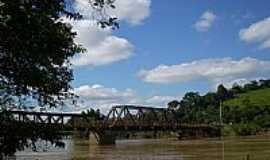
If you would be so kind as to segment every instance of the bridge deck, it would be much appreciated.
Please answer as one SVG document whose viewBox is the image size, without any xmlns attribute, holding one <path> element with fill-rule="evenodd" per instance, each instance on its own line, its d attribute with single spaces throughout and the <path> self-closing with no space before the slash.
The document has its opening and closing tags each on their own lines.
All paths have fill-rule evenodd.
<svg viewBox="0 0 270 160">
<path fill-rule="evenodd" d="M 24 115 L 22 114 L 29 115 L 40 115 L 44 116 L 42 115 L 47 116 L 45 115 L 52 116 L 57 116 L 72 117 L 82 117 L 82 115 L 77 113 L 73 113 L 57 112 L 42 112 L 30 111 L 14 110 L 13 111 L 9 111 L 10 113 L 15 114 L 19 114 Z"/>
<path fill-rule="evenodd" d="M 28 122 L 44 124 L 54 124 L 65 125 L 69 127 L 90 129 L 97 130 L 177 130 L 187 128 L 191 129 L 198 128 L 207 128 L 218 127 L 218 125 L 183 123 L 179 119 L 173 110 L 165 108 L 160 108 L 140 106 L 128 105 L 117 105 L 112 107 L 105 119 L 101 121 L 97 121 L 92 119 L 86 115 L 74 113 L 69 113 L 45 112 L 23 111 L 9 111 L 16 116 L 18 121 L 23 122 Z"/>
</svg>

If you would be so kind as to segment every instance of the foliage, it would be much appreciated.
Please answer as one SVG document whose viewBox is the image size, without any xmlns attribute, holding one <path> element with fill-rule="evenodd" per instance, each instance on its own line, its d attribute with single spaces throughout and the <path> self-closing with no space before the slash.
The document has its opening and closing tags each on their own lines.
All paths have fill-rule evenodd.
<svg viewBox="0 0 270 160">
<path fill-rule="evenodd" d="M 73 41 L 77 33 L 74 33 L 71 26 L 60 19 L 64 16 L 77 20 L 83 17 L 79 13 L 73 12 L 72 5 L 73 0 L 0 0 L 0 109 L 13 107 L 17 107 L 22 104 L 27 106 L 25 100 L 33 100 L 40 105 L 46 105 L 53 106 L 62 105 L 65 100 L 69 98 L 73 100 L 76 96 L 70 91 L 71 87 L 70 83 L 73 79 L 73 75 L 70 60 L 75 54 L 85 52 L 84 48 Z M 0 159 L 5 155 L 11 155 L 17 150 L 21 150 L 29 145 L 30 140 L 32 144 L 39 139 L 47 140 L 57 144 L 61 144 L 59 141 L 61 135 L 55 127 L 46 125 L 42 126 L 37 126 L 31 123 L 21 124 L 17 123 L 14 118 L 5 111 L 1 110 L 0 117 Z M 103 28 L 107 27 L 118 28 L 117 18 L 107 15 L 105 12 L 107 7 L 114 8 L 114 0 L 90 0 L 89 5 L 93 7 L 93 12 L 99 13 L 99 17 L 94 17 L 100 26 Z"/>
<path fill-rule="evenodd" d="M 245 93 L 235 95 L 235 98 L 228 100 L 224 102 L 225 105 L 234 106 L 241 106 L 248 101 L 250 101 L 249 103 L 252 105 L 259 106 L 266 105 L 270 105 L 270 88 L 265 88 L 267 89 L 262 89 L 250 91 Z"/>
<path fill-rule="evenodd" d="M 4 156 L 8 156 L 12 155 L 18 150 L 22 150 L 26 147 L 31 147 L 34 151 L 38 151 L 36 147 L 35 142 L 42 139 L 43 140 L 48 141 L 52 144 L 58 147 L 62 147 L 65 145 L 64 144 L 61 140 L 62 132 L 61 134 L 60 130 L 61 129 L 56 126 L 50 125 L 49 124 L 45 125 L 40 125 L 32 123 L 23 123 L 17 122 L 14 118 L 8 111 L 4 110 L 3 109 L 0 113 L 0 159 L 3 159 Z"/>
<path fill-rule="evenodd" d="M 189 92 L 184 95 L 184 96 L 180 102 L 177 102 L 181 105 L 180 106 L 177 110 L 177 115 L 181 117 L 181 121 L 186 122 L 208 122 L 213 121 L 217 119 L 216 116 L 217 108 L 215 107 L 219 104 L 216 102 L 219 102 L 217 94 L 213 93 L 209 93 L 204 96 L 200 96 L 199 93 L 195 92 Z"/>
<path fill-rule="evenodd" d="M 270 88 L 270 79 L 263 79 L 261 80 L 257 80 L 259 81 L 254 80 L 250 82 L 243 85 L 240 85 L 236 83 L 235 82 L 230 90 L 234 95 L 243 93 L 256 90 Z"/>
<path fill-rule="evenodd" d="M 113 29 L 118 29 L 119 27 L 119 23 L 117 22 L 117 18 L 107 14 L 106 11 L 106 10 L 110 8 L 115 9 L 115 5 L 114 4 L 115 0 L 88 0 L 89 4 L 92 6 L 93 10 L 94 11 L 96 16 L 94 16 L 97 20 L 99 26 L 100 24 L 101 28 L 111 27 Z"/>
<path fill-rule="evenodd" d="M 71 87 L 69 83 L 73 78 L 68 59 L 75 55 L 75 54 L 83 51 L 81 47 L 75 44 L 73 40 L 76 34 L 71 31 L 71 27 L 59 20 L 62 14 L 66 13 L 63 0 L 45 1 L 34 0 L 30 1 L 5 0 L 1 0 L 2 4 L 0 8 L 1 17 L 0 22 L 0 86 L 4 88 L 9 95 L 18 96 L 26 95 L 38 100 L 42 105 L 46 104 L 55 105 L 57 101 L 62 99 L 69 95 L 68 92 Z M 69 15 L 73 15 L 71 12 Z"/>
<path fill-rule="evenodd" d="M 168 104 L 179 102 L 180 106 L 177 110 L 177 114 L 180 118 L 182 122 L 186 122 L 190 123 L 194 122 L 199 123 L 203 123 L 216 124 L 220 123 L 219 119 L 219 115 L 220 103 L 222 103 L 223 121 L 225 125 L 223 130 L 226 134 L 247 135 L 254 134 L 260 131 L 270 128 L 270 80 L 261 80 L 257 81 L 252 81 L 242 86 L 235 83 L 231 89 L 226 89 L 223 85 L 219 85 L 216 92 L 210 92 L 202 96 L 195 92 L 189 92 L 185 94 L 183 98 L 179 101 L 175 100 Z"/>
<path fill-rule="evenodd" d="M 233 125 L 232 127 L 234 131 L 236 134 L 237 135 L 245 136 L 248 135 L 254 135 L 260 131 L 261 129 L 259 125 L 251 123 L 245 124 L 247 123 L 241 123 L 239 124 Z"/>
<path fill-rule="evenodd" d="M 101 114 L 99 109 L 95 110 L 91 108 L 90 110 L 84 111 L 82 113 L 83 119 L 89 122 L 93 121 L 97 121 L 104 120 L 105 116 L 102 114 Z"/>
<path fill-rule="evenodd" d="M 174 100 L 168 103 L 168 108 L 171 109 L 177 109 L 177 107 L 181 104 L 176 100 Z"/>
<path fill-rule="evenodd" d="M 0 87 L 5 89 L 9 95 L 17 96 L 28 96 L 36 100 L 42 105 L 48 104 L 54 106 L 59 103 L 62 104 L 63 100 L 68 97 L 74 97 L 70 90 L 71 88 L 70 83 L 73 79 L 72 68 L 69 60 L 77 53 L 81 53 L 85 50 L 73 41 L 77 33 L 71 31 L 72 27 L 61 20 L 61 17 L 66 16 L 70 18 L 77 19 L 83 18 L 80 14 L 67 10 L 67 4 L 65 0 L 48 0 L 44 1 L 36 0 L 1 0 L 0 3 Z M 97 18 L 102 27 L 113 27 L 117 24 L 116 19 L 104 14 L 104 9 L 109 6 L 114 9 L 113 0 L 90 0 L 88 4 L 93 7 L 94 11 L 99 12 L 103 19 Z"/>
<path fill-rule="evenodd" d="M 217 89 L 217 93 L 216 93 L 219 100 L 222 101 L 229 99 L 233 97 L 232 93 L 229 91 L 228 91 L 222 84 L 218 86 Z"/>
</svg>

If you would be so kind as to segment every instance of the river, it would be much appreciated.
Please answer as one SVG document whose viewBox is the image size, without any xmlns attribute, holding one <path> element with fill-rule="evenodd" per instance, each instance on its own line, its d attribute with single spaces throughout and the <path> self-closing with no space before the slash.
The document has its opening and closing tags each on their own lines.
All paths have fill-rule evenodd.
<svg viewBox="0 0 270 160">
<path fill-rule="evenodd" d="M 120 140 L 113 146 L 107 146 L 89 145 L 89 141 L 81 139 L 66 140 L 67 146 L 63 149 L 56 149 L 45 152 L 37 152 L 25 151 L 16 153 L 16 159 L 21 160 L 94 160 L 270 160 L 270 136 L 252 136 L 248 137 L 225 138 L 222 140 L 218 138 L 198 140 L 185 140 L 181 141 L 174 139 L 148 139 L 126 140 Z"/>
</svg>

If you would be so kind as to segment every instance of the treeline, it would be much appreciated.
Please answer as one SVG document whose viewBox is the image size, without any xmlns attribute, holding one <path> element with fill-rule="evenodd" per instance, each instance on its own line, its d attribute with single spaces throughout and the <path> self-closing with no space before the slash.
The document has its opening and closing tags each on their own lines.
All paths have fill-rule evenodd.
<svg viewBox="0 0 270 160">
<path fill-rule="evenodd" d="M 232 88 L 229 90 L 231 93 L 235 95 L 236 94 L 245 93 L 247 92 L 256 90 L 261 89 L 270 88 L 270 79 L 266 80 L 254 80 L 249 83 L 246 84 L 242 86 L 238 84 L 237 83 L 233 84 Z"/>
<path fill-rule="evenodd" d="M 184 95 L 181 101 L 175 100 L 168 103 L 168 107 L 175 110 L 179 118 L 182 122 L 191 123 L 201 123 L 216 124 L 221 123 L 220 116 L 220 108 L 222 112 L 222 123 L 224 123 L 224 134 L 229 134 L 246 135 L 255 134 L 261 131 L 267 130 L 270 126 L 270 106 L 265 105 L 259 106 L 254 106 L 249 103 L 249 99 L 244 101 L 246 102 L 240 105 L 232 106 L 227 105 L 223 102 L 235 98 L 240 94 L 262 89 L 270 88 L 270 80 L 260 80 L 256 81 L 254 80 L 244 85 L 240 85 L 236 83 L 229 89 L 225 88 L 222 84 L 218 86 L 216 92 L 210 92 L 204 95 L 201 95 L 197 92 L 189 92 Z"/>
</svg>

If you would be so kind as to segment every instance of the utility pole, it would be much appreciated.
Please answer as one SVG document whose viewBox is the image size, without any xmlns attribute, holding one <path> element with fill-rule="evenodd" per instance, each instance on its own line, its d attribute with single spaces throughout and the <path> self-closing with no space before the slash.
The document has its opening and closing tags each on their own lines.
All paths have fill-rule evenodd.
<svg viewBox="0 0 270 160">
<path fill-rule="evenodd" d="M 219 114 L 220 122 L 221 127 L 223 125 L 222 114 L 222 100 L 220 100 Z"/>
<path fill-rule="evenodd" d="M 220 100 L 219 111 L 220 125 L 220 133 L 222 144 L 222 160 L 226 159 L 225 158 L 225 143 L 223 138 L 222 131 L 221 127 L 223 126 L 222 111 L 222 100 Z"/>
</svg>

